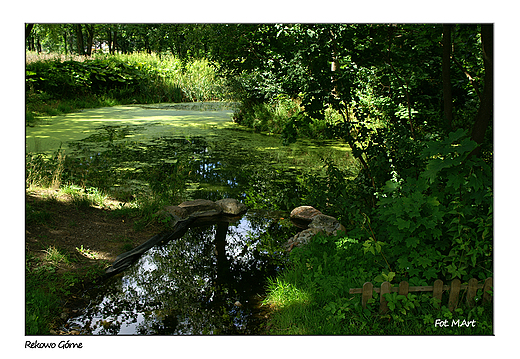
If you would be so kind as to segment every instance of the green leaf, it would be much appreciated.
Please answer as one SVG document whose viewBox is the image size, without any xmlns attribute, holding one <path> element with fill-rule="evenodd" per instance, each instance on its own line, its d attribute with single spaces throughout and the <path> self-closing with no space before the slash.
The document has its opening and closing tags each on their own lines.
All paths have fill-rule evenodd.
<svg viewBox="0 0 520 359">
<path fill-rule="evenodd" d="M 474 150 L 478 145 L 477 143 L 469 138 L 464 138 L 466 139 L 463 139 L 460 145 L 455 147 L 455 151 L 460 154 L 463 154 L 468 153 Z"/>
<path fill-rule="evenodd" d="M 430 267 L 425 270 L 424 275 L 427 280 L 429 280 L 435 278 L 437 275 L 437 270 L 433 267 L 430 266 Z"/>
<path fill-rule="evenodd" d="M 419 243 L 419 239 L 415 237 L 410 236 L 405 240 L 406 244 L 407 247 L 411 248 L 415 248 L 417 247 Z"/>
<path fill-rule="evenodd" d="M 384 190 L 387 193 L 391 193 L 397 190 L 400 186 L 400 184 L 394 181 L 390 180 L 388 180 L 385 185 Z"/>
<path fill-rule="evenodd" d="M 387 276 L 387 281 L 390 282 L 395 278 L 396 273 L 394 272 L 389 272 Z"/>
<path fill-rule="evenodd" d="M 465 136 L 466 134 L 465 130 L 461 128 L 460 128 L 454 132 L 452 132 L 448 134 L 448 138 L 446 141 L 446 142 L 451 143 L 453 143 L 457 141 L 461 138 Z"/>
<path fill-rule="evenodd" d="M 446 162 L 441 159 L 437 158 L 436 159 L 430 160 L 428 163 L 424 172 L 422 172 L 420 176 L 426 179 L 427 179 L 430 184 L 434 181 L 439 171 L 446 167 Z"/>
<path fill-rule="evenodd" d="M 427 203 L 433 206 L 439 206 L 440 204 L 440 203 L 437 198 L 438 197 L 429 196 L 427 199 Z"/>
<path fill-rule="evenodd" d="M 409 228 L 411 223 L 410 221 L 401 219 L 402 218 L 397 218 L 396 221 L 399 230 L 406 229 L 404 228 Z"/>
</svg>

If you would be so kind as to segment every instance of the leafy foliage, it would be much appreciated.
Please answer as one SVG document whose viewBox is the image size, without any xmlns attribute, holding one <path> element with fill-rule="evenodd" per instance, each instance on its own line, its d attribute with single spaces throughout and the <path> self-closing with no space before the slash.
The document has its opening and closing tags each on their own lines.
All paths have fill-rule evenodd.
<svg viewBox="0 0 520 359">
<path fill-rule="evenodd" d="M 226 91 L 221 81 L 216 77 L 214 67 L 206 60 L 194 60 L 185 63 L 174 57 L 160 57 L 151 55 L 119 55 L 105 56 L 99 55 L 82 61 L 54 59 L 28 62 L 26 66 L 26 88 L 28 109 L 34 112 L 45 112 L 37 110 L 44 104 L 57 103 L 57 110 L 69 113 L 72 109 L 67 108 L 66 102 L 78 107 L 84 107 L 81 102 L 93 98 L 103 100 L 102 105 L 137 103 L 207 101 L 227 98 Z M 28 110 L 28 121 L 34 116 Z"/>
<path fill-rule="evenodd" d="M 396 273 L 384 271 L 380 274 L 381 265 L 373 255 L 363 255 L 363 242 L 344 236 L 331 237 L 317 236 L 307 247 L 294 249 L 291 253 L 291 260 L 287 269 L 276 278 L 269 282 L 268 296 L 263 303 L 276 308 L 270 320 L 271 334 L 340 335 L 387 335 L 391 333 L 395 335 L 439 335 L 454 334 L 487 335 L 492 334 L 492 318 L 490 305 L 479 305 L 474 308 L 470 308 L 462 304 L 454 312 L 450 312 L 445 301 L 438 305 L 430 293 L 399 295 L 396 291 L 386 295 L 389 311 L 385 314 L 379 313 L 379 295 L 374 292 L 373 297 L 368 300 L 367 307 L 363 309 L 360 296 L 349 294 L 349 288 L 360 288 L 367 279 L 377 284 L 383 280 L 394 281 Z M 435 319 L 458 320 L 460 317 L 469 320 L 476 319 L 476 327 L 453 326 L 443 329 L 435 325 Z M 477 302 L 481 301 L 482 292 L 480 289 L 476 298 Z"/>
<path fill-rule="evenodd" d="M 427 165 L 418 178 L 408 177 L 403 182 L 387 181 L 386 194 L 381 196 L 376 213 L 378 217 L 376 228 L 385 229 L 379 231 L 378 236 L 389 244 L 387 250 L 396 264 L 396 268 L 402 276 L 409 278 L 410 283 L 420 283 L 423 279 L 430 280 L 440 277 L 449 280 L 456 278 L 466 280 L 472 277 L 484 278 L 492 271 L 492 172 L 490 166 L 480 159 L 467 156 L 477 145 L 466 137 L 462 129 L 450 134 L 446 140 L 428 142 L 422 154 L 427 161 Z"/>
<path fill-rule="evenodd" d="M 305 195 L 309 205 L 318 205 L 349 224 L 349 236 L 364 240 L 366 253 L 387 258 L 386 269 L 415 285 L 439 277 L 448 280 L 455 278 L 485 277 L 491 272 L 492 230 L 492 171 L 489 165 L 491 156 L 484 156 L 487 162 L 470 155 L 477 145 L 466 136 L 473 125 L 476 110 L 456 111 L 457 119 L 447 124 L 443 113 L 442 40 L 442 27 L 436 24 L 418 25 L 263 24 L 232 27 L 235 34 L 223 42 L 226 50 L 217 57 L 223 64 L 221 71 L 228 79 L 256 74 L 246 93 L 245 107 L 255 108 L 263 101 L 270 101 L 274 93 L 283 93 L 290 97 L 299 99 L 302 110 L 287 118 L 282 134 L 285 143 L 290 143 L 303 134 L 314 135 L 308 129 L 317 121 L 325 121 L 327 111 L 335 111 L 339 116 L 326 123 L 326 135 L 347 141 L 361 168 L 355 179 L 337 169 L 333 163 L 326 163 L 326 174 L 314 175 L 305 180 L 316 189 Z M 483 77 L 483 55 L 478 46 L 480 42 L 479 26 L 456 25 L 450 42 L 454 49 L 453 72 L 454 106 L 460 109 L 472 103 L 475 110 L 475 96 Z M 367 217 L 371 219 L 372 232 L 367 242 L 364 226 Z M 489 142 L 478 145 L 489 150 Z M 470 73 L 476 76 L 471 82 L 467 80 Z M 243 36 L 245 43 L 240 43 L 237 36 Z"/>
<path fill-rule="evenodd" d="M 218 97 L 222 92 L 222 85 L 212 86 L 214 75 L 200 63 L 186 63 L 186 56 L 209 57 L 240 105 L 234 120 L 258 131 L 281 133 L 285 145 L 295 142 L 298 137 L 333 138 L 347 142 L 359 166 L 353 170 L 340 169 L 333 161 L 324 160 L 323 170 L 301 179 L 293 200 L 266 202 L 265 197 L 281 189 L 260 185 L 246 193 L 247 200 L 259 207 L 287 209 L 303 201 L 339 218 L 347 226 L 348 238 L 331 241 L 320 237 L 305 251 L 296 248 L 292 256 L 294 266 L 276 286 L 300 293 L 304 287 L 320 300 L 305 300 L 305 313 L 297 319 L 302 321 L 316 309 L 347 331 L 357 329 L 357 333 L 384 334 L 388 328 L 380 319 L 391 319 L 396 329 L 411 315 L 424 324 L 431 324 L 430 297 L 388 295 L 390 314 L 384 318 L 374 316 L 375 300 L 370 301 L 368 310 L 361 310 L 344 292 L 346 282 L 408 280 L 411 285 L 427 284 L 437 277 L 447 281 L 457 277 L 464 281 L 472 277 L 483 279 L 491 274 L 493 245 L 492 127 L 488 126 L 483 143 L 477 144 L 468 137 L 482 102 L 485 71 L 481 25 L 454 25 L 449 44 L 451 78 L 446 82 L 443 72 L 443 30 L 439 24 L 257 24 L 175 25 L 107 25 L 98 27 L 120 37 L 119 49 L 124 52 L 140 49 L 177 53 L 178 62 L 160 70 L 146 63 L 103 59 L 82 62 L 38 63 L 27 67 L 28 98 L 42 102 L 76 93 L 82 96 L 102 93 L 127 101 L 133 98 L 140 102 L 198 100 Z M 445 85 L 452 87 L 453 120 L 448 120 L 443 110 Z M 33 35 L 53 37 L 57 28 L 41 26 Z M 174 194 L 177 188 L 166 188 L 160 181 L 152 184 L 156 192 Z M 167 169 L 161 180 L 182 178 L 182 171 Z M 321 334 L 331 329 L 323 320 L 311 332 Z M 251 173 L 251 176 L 277 178 L 278 172 Z M 480 158 L 472 155 L 477 146 L 484 153 Z M 454 315 L 443 307 L 442 316 L 450 318 Z M 480 309 L 463 313 L 481 316 Z M 299 323 L 297 333 L 309 331 Z M 486 318 L 482 332 L 491 328 Z M 203 46 L 197 39 L 212 39 Z M 204 86 L 188 85 L 194 79 Z M 357 274 L 344 274 L 346 269 Z M 33 121 L 29 112 L 27 122 Z"/>
</svg>

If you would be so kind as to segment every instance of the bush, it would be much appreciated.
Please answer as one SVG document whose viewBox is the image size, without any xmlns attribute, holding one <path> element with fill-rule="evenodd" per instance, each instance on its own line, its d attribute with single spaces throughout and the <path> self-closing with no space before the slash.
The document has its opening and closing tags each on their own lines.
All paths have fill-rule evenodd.
<svg viewBox="0 0 520 359">
<path fill-rule="evenodd" d="M 492 334 L 492 305 L 481 305 L 471 308 L 462 303 L 454 312 L 450 312 L 445 303 L 437 304 L 431 293 L 409 294 L 405 297 L 395 293 L 387 294 L 389 313 L 379 314 L 379 295 L 374 292 L 365 309 L 361 306 L 361 296 L 349 294 L 349 288 L 360 288 L 366 280 L 379 284 L 384 280 L 391 280 L 395 278 L 383 278 L 380 271 L 386 265 L 370 254 L 363 255 L 364 243 L 346 236 L 327 237 L 318 235 L 305 248 L 294 248 L 290 255 L 291 260 L 287 268 L 275 279 L 269 280 L 267 296 L 263 303 L 273 309 L 269 324 L 271 334 L 338 335 L 437 335 L 455 334 L 486 335 Z M 476 327 L 453 326 L 449 328 L 441 328 L 435 325 L 435 319 L 469 321 L 476 319 Z M 479 303 L 483 293 L 480 289 L 476 294 Z"/>
<path fill-rule="evenodd" d="M 465 136 L 463 129 L 450 134 L 446 140 L 428 142 L 421 155 L 427 162 L 426 167 L 417 178 L 409 177 L 403 180 L 389 180 L 386 185 L 386 193 L 381 195 L 375 215 L 373 226 L 378 241 L 385 243 L 384 252 L 395 270 L 412 285 L 423 285 L 424 281 L 438 278 L 449 281 L 457 277 L 464 281 L 474 277 L 484 279 L 492 274 L 492 205 L 493 201 L 492 188 L 492 169 L 480 158 L 468 157 L 477 144 Z"/>
<path fill-rule="evenodd" d="M 116 103 L 148 103 L 222 100 L 228 98 L 220 80 L 216 77 L 213 65 L 205 60 L 194 60 L 185 64 L 175 57 L 160 57 L 153 55 L 133 54 L 129 55 L 100 56 L 84 59 L 82 61 L 51 58 L 26 63 L 26 89 L 28 109 L 33 112 L 42 112 L 53 115 L 72 111 L 76 108 L 107 105 Z M 54 106 L 49 107 L 48 103 L 59 102 Z M 88 99 L 84 104 L 80 101 L 84 99 Z"/>
</svg>

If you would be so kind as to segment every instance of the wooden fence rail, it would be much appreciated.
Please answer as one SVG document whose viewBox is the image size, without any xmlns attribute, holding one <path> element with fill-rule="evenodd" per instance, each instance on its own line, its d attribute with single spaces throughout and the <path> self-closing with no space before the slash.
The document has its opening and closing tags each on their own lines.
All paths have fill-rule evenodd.
<svg viewBox="0 0 520 359">
<path fill-rule="evenodd" d="M 433 286 L 418 286 L 410 287 L 407 281 L 400 282 L 398 287 L 391 287 L 390 282 L 383 282 L 380 288 L 374 288 L 372 283 L 368 282 L 364 283 L 363 288 L 351 288 L 349 291 L 350 294 L 362 294 L 362 307 L 366 308 L 367 301 L 372 297 L 373 291 L 380 294 L 380 311 L 385 314 L 388 310 L 387 300 L 385 299 L 383 294 L 393 292 L 397 292 L 401 295 L 406 295 L 410 292 L 422 292 L 429 291 L 433 292 L 433 297 L 441 301 L 443 292 L 449 290 L 448 310 L 452 311 L 457 307 L 459 299 L 459 294 L 461 290 L 467 290 L 466 299 L 469 306 L 472 307 L 476 304 L 474 300 L 478 289 L 484 289 L 483 302 L 487 303 L 491 301 L 491 295 L 489 292 L 492 288 L 492 277 L 488 277 L 483 283 L 479 284 L 477 279 L 473 278 L 469 280 L 467 284 L 461 285 L 460 279 L 454 279 L 450 286 L 444 285 L 442 280 L 438 279 L 435 281 Z"/>
</svg>

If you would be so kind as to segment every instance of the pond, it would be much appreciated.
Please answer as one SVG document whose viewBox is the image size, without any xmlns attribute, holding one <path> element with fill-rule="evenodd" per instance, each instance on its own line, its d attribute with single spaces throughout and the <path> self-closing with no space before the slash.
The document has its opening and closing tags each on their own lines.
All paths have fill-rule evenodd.
<svg viewBox="0 0 520 359">
<path fill-rule="evenodd" d="M 235 198 L 250 208 L 244 216 L 232 223 L 220 222 L 190 228 L 184 236 L 149 250 L 129 268 L 85 294 L 88 299 L 78 316 L 69 320 L 68 327 L 88 334 L 257 334 L 263 321 L 260 304 L 267 280 L 283 267 L 285 258 L 280 246 L 298 231 L 286 218 L 289 211 L 302 203 L 302 177 L 315 168 L 323 168 L 323 159 L 330 159 L 343 166 L 348 166 L 349 146 L 331 141 L 302 141 L 290 146 L 283 146 L 279 136 L 256 133 L 232 122 L 232 105 L 224 103 L 176 104 L 134 105 L 84 110 L 80 112 L 43 120 L 40 125 L 26 129 L 26 149 L 28 153 L 39 152 L 51 155 L 61 148 L 66 154 L 64 177 L 86 187 L 97 187 L 117 198 L 129 194 L 156 196 L 172 200 L 171 206 L 180 203 L 179 199 L 206 199 L 214 201 L 225 198 Z"/>
<path fill-rule="evenodd" d="M 350 150 L 347 145 L 332 141 L 300 141 L 289 146 L 283 146 L 280 136 L 256 133 L 231 121 L 232 111 L 225 103 L 170 104 L 119 106 L 108 108 L 92 109 L 44 120 L 37 127 L 28 127 L 26 131 L 26 152 L 41 152 L 50 155 L 61 148 L 68 154 L 64 176 L 67 180 L 86 187 L 93 187 L 104 190 L 119 199 L 129 194 L 142 193 L 174 198 L 182 194 L 187 199 L 200 198 L 214 200 L 229 197 L 248 201 L 250 206 L 272 209 L 289 209 L 296 205 L 301 194 L 298 177 L 314 168 L 323 168 L 323 159 L 330 159 L 340 166 L 349 167 Z"/>
<path fill-rule="evenodd" d="M 185 235 L 180 238 L 152 248 L 124 272 L 108 280 L 100 286 L 89 291 L 86 306 L 79 315 L 69 320 L 67 330 L 76 330 L 83 334 L 105 335 L 109 334 L 160 335 L 216 335 L 258 334 L 265 320 L 262 316 L 261 299 L 267 277 L 275 275 L 283 266 L 283 256 L 267 250 L 266 244 L 277 238 L 288 236 L 295 231 L 290 225 L 279 223 L 280 217 L 266 212 L 250 212 L 234 223 L 222 222 L 190 228 Z"/>
</svg>

